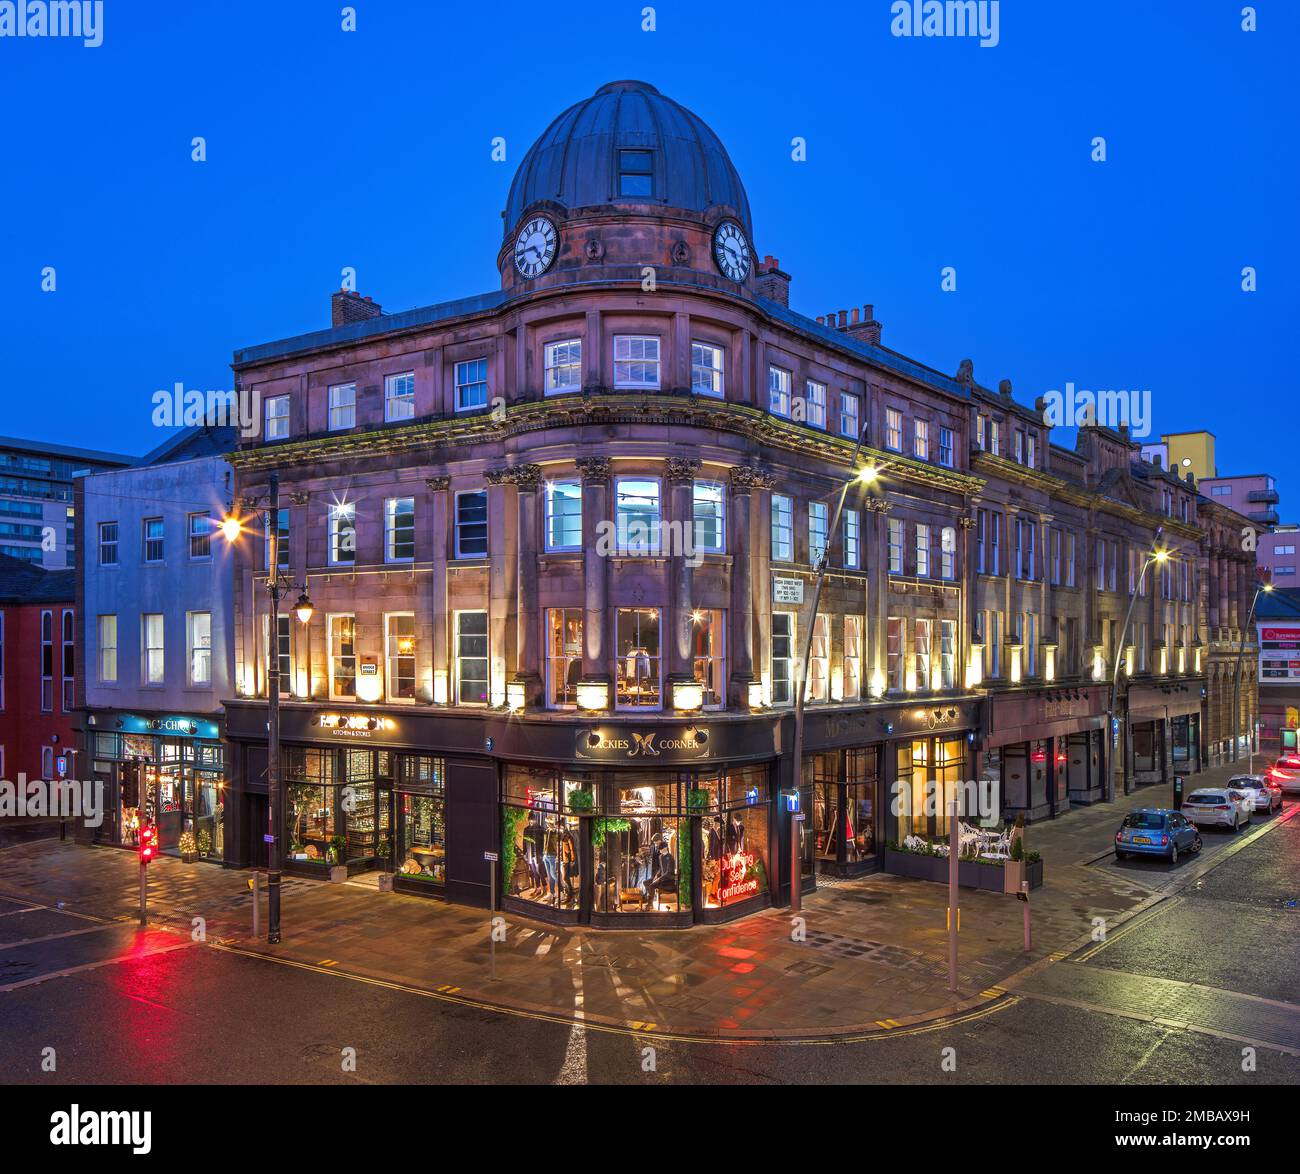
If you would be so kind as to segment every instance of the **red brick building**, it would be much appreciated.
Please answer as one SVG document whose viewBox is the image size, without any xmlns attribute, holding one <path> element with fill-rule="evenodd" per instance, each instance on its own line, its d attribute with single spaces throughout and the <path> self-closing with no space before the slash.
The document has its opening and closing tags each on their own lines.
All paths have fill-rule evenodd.
<svg viewBox="0 0 1300 1174">
<path fill-rule="evenodd" d="M 29 778 L 76 777 L 73 721 L 75 700 L 74 679 L 74 617 L 75 571 L 47 571 L 22 560 L 0 554 L 0 776 L 13 780 L 21 772 Z"/>
</svg>

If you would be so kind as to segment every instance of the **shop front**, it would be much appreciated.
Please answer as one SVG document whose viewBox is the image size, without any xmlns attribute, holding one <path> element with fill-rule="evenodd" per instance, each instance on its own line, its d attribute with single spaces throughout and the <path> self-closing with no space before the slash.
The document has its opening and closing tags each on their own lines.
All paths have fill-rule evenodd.
<svg viewBox="0 0 1300 1174">
<path fill-rule="evenodd" d="M 991 694 L 988 699 L 983 750 L 983 777 L 998 785 L 1004 816 L 1023 814 L 1028 821 L 1057 816 L 1076 804 L 1084 805 L 1099 801 L 1105 793 L 1105 735 L 1108 689 L 1101 685 L 1028 688 L 1020 692 Z"/>
<path fill-rule="evenodd" d="M 285 871 L 323 877 L 342 864 L 352 874 L 373 869 L 392 871 L 397 890 L 487 906 L 494 868 L 500 908 L 555 923 L 621 928 L 685 925 L 740 917 L 773 903 L 782 831 L 773 813 L 777 723 L 771 719 L 579 723 L 568 715 L 524 721 L 503 715 L 399 710 L 340 712 L 288 702 L 282 709 L 282 764 L 285 810 Z M 231 761 L 237 801 L 233 854 L 243 864 L 261 864 L 266 820 L 265 706 L 235 701 L 230 705 Z"/>
<path fill-rule="evenodd" d="M 1129 688 L 1126 700 L 1127 744 L 1125 750 L 1125 789 L 1150 784 L 1170 785 L 1174 774 L 1185 775 L 1201 770 L 1202 707 L 1205 693 L 1204 680 L 1198 679 L 1151 685 L 1134 685 Z"/>
<path fill-rule="evenodd" d="M 142 714 L 100 710 L 87 713 L 85 732 L 95 780 L 102 785 L 105 798 L 105 819 L 91 834 L 94 842 L 129 847 L 138 847 L 140 826 L 146 823 L 157 825 L 161 852 L 219 864 L 225 861 L 226 773 L 220 723 L 211 717 L 177 714 Z"/>
</svg>

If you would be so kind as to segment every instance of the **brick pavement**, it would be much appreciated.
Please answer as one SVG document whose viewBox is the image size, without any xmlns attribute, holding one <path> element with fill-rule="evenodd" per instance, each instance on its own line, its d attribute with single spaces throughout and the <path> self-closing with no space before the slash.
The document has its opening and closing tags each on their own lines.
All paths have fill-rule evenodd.
<svg viewBox="0 0 1300 1174">
<path fill-rule="evenodd" d="M 189 935 L 194 917 L 205 917 L 208 940 L 217 946 L 272 955 L 281 960 L 418 987 L 443 997 L 612 1026 L 686 1035 L 776 1037 L 883 1031 L 985 1004 L 997 986 L 1033 962 L 1043 967 L 1079 946 L 1098 916 L 1110 926 L 1159 899 L 1168 872 L 1157 865 L 1131 870 L 1088 863 L 1107 850 L 1123 811 L 1160 802 L 1151 789 L 1029 827 L 1027 843 L 1044 857 L 1045 885 L 1033 894 L 1034 950 L 1022 951 L 1022 905 L 1009 896 L 963 889 L 959 991 L 947 989 L 946 886 L 884 875 L 826 885 L 804 902 L 806 941 L 792 941 L 789 911 L 770 910 L 729 925 L 642 933 L 551 926 L 510 915 L 506 941 L 497 947 L 495 980 L 490 979 L 486 912 L 400 894 L 382 894 L 366 883 L 331 884 L 287 878 L 283 893 L 284 941 L 274 948 L 252 938 L 248 874 L 164 858 L 150 869 L 153 923 Z M 0 894 L 108 919 L 132 920 L 138 891 L 134 853 L 48 841 L 0 849 Z M 1242 840 L 1225 838 L 1207 847 L 1226 851 Z M 1197 776 L 1205 784 L 1223 771 Z"/>
</svg>

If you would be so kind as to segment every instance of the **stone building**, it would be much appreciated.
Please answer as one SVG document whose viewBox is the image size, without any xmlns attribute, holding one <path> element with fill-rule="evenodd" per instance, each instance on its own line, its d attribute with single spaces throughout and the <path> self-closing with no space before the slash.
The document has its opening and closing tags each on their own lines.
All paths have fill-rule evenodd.
<svg viewBox="0 0 1300 1174">
<path fill-rule="evenodd" d="M 1042 413 L 976 385 L 970 363 L 951 377 L 884 347 L 872 308 L 809 318 L 789 309 L 791 277 L 769 253 L 759 262 L 746 192 L 720 141 L 700 119 L 643 82 L 613 82 L 558 116 L 522 160 L 506 202 L 497 291 L 395 315 L 348 290 L 334 294 L 332 328 L 236 352 L 237 381 L 262 404 L 263 431 L 233 454 L 246 532 L 237 540 L 235 696 L 227 704 L 231 790 L 226 842 L 231 863 L 259 861 L 266 807 L 268 656 L 287 682 L 282 725 L 288 870 L 320 873 L 333 856 L 357 870 L 391 860 L 399 888 L 484 905 L 494 868 L 503 907 L 562 922 L 659 926 L 725 919 L 788 900 L 795 861 L 805 889 L 820 871 L 849 875 L 887 865 L 886 842 L 946 832 L 945 802 L 965 779 L 998 778 L 1006 810 L 1050 815 L 1104 792 L 1106 689 L 1131 575 L 1157 543 L 1175 577 L 1147 576 L 1126 691 L 1143 715 L 1129 781 L 1166 773 L 1201 698 L 1194 635 L 1195 490 L 1152 473 L 1122 434 L 1085 428 L 1075 452 L 1051 446 Z M 280 573 L 292 587 L 278 616 L 268 615 L 266 518 L 276 526 Z M 808 641 L 804 765 L 795 788 L 793 700 Z M 828 572 L 810 633 L 815 567 L 824 556 Z M 313 604 L 305 624 L 289 608 L 299 588 Z"/>
</svg>

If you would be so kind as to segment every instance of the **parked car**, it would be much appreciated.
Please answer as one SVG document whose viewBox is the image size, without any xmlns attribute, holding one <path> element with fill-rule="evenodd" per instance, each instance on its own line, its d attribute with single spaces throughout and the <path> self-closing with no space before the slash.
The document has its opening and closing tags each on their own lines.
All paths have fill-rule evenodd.
<svg viewBox="0 0 1300 1174">
<path fill-rule="evenodd" d="M 1249 823 L 1254 807 L 1253 794 L 1234 788 L 1217 788 L 1196 790 L 1183 802 L 1181 810 L 1185 817 L 1197 826 L 1222 826 L 1237 830 Z"/>
<path fill-rule="evenodd" d="M 1200 833 L 1190 821 L 1178 812 L 1165 809 L 1140 809 L 1127 814 L 1115 838 L 1115 855 L 1120 861 L 1130 855 L 1156 855 L 1176 863 L 1182 851 L 1199 852 L 1202 846 Z"/>
<path fill-rule="evenodd" d="M 1261 775 L 1239 775 L 1229 779 L 1226 786 L 1249 792 L 1254 796 L 1254 810 L 1269 813 L 1282 807 L 1282 794 L 1280 785 Z"/>
<path fill-rule="evenodd" d="M 1278 784 L 1282 791 L 1289 793 L 1300 793 L 1300 755 L 1282 755 L 1269 771 L 1267 777 Z"/>
</svg>

